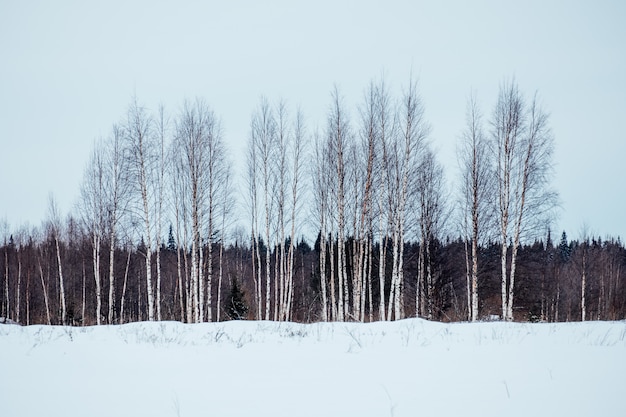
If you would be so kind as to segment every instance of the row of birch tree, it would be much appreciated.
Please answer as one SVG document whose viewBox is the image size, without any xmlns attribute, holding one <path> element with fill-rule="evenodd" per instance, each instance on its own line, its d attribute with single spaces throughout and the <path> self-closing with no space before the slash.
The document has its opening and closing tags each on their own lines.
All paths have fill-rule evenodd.
<svg viewBox="0 0 626 417">
<path fill-rule="evenodd" d="M 434 318 L 434 246 L 448 234 L 461 232 L 465 253 L 467 320 L 479 319 L 480 248 L 497 241 L 500 248 L 501 318 L 512 321 L 518 253 L 521 243 L 547 231 L 557 194 L 550 188 L 553 140 L 548 118 L 536 95 L 527 100 L 513 79 L 502 84 L 493 110 L 484 118 L 475 93 L 468 97 L 465 127 L 458 137 L 459 184 L 458 199 L 454 201 L 436 155 L 424 104 L 415 81 L 411 78 L 400 92 L 394 92 L 383 78 L 369 83 L 356 109 L 349 109 L 338 87 L 332 90 L 324 124 L 308 130 L 302 110 L 292 110 L 283 100 L 273 103 L 262 97 L 250 118 L 245 170 L 241 175 L 243 205 L 235 209 L 234 176 L 219 117 L 202 98 L 185 102 L 177 113 L 169 115 L 162 106 L 152 113 L 134 99 L 127 112 L 106 138 L 95 143 L 85 170 L 78 207 L 80 226 L 89 239 L 97 324 L 115 322 L 124 312 L 128 265 L 120 288 L 115 269 L 117 252 L 130 255 L 132 246 L 143 258 L 148 321 L 164 319 L 162 250 L 166 225 L 170 225 L 168 247 L 176 251 L 175 298 L 185 322 L 220 321 L 225 242 L 229 240 L 236 213 L 244 213 L 251 252 L 249 265 L 254 286 L 252 313 L 257 320 L 289 320 L 293 319 L 297 243 L 306 229 L 318 234 L 319 256 L 314 277 L 319 288 L 320 319 L 326 321 L 404 319 L 408 310 L 421 317 Z M 47 224 L 56 248 L 62 322 L 67 322 L 62 254 L 59 244 L 62 222 L 52 197 Z M 411 242 L 417 243 L 417 259 L 408 259 L 404 249 Z M 407 261 L 417 262 L 412 276 L 407 276 Z M 452 218 L 460 219 L 455 229 Z"/>
<path fill-rule="evenodd" d="M 138 248 L 145 260 L 145 287 L 147 291 L 148 320 L 161 320 L 163 304 L 161 297 L 162 268 L 161 259 L 165 221 L 170 218 L 177 246 L 177 284 L 179 300 L 189 322 L 212 320 L 213 305 L 211 287 L 214 281 L 222 279 L 221 269 L 214 271 L 213 262 L 222 252 L 228 215 L 233 205 L 230 165 L 226 151 L 219 119 L 203 100 L 186 101 L 175 118 L 170 119 L 161 106 L 154 115 L 133 100 L 124 119 L 113 127 L 109 137 L 96 143 L 85 171 L 79 207 L 83 226 L 91 237 L 93 274 L 95 280 L 97 324 L 102 318 L 114 323 L 115 299 L 115 279 L 114 274 L 115 252 L 119 236 L 126 236 L 126 242 L 138 237 L 141 243 Z M 102 312 L 102 280 L 108 275 L 108 312 Z M 101 263 L 101 249 L 105 240 L 110 251 L 108 271 L 103 271 Z"/>
</svg>

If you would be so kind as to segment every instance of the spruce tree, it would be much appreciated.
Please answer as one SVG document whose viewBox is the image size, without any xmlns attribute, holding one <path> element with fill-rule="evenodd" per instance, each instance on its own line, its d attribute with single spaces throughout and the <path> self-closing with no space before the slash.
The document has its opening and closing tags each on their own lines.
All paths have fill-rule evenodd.
<svg viewBox="0 0 626 417">
<path fill-rule="evenodd" d="M 560 244 L 559 245 L 559 251 L 562 262 L 567 262 L 569 259 L 571 255 L 571 247 L 568 242 L 567 236 L 565 231 L 563 231 Z"/>
<path fill-rule="evenodd" d="M 226 300 L 226 314 L 233 320 L 242 320 L 246 318 L 248 311 L 248 307 L 245 301 L 245 296 L 244 292 L 240 288 L 237 279 L 233 279 L 230 293 Z"/>
<path fill-rule="evenodd" d="M 173 232 L 173 228 L 171 224 L 170 223 L 168 240 L 167 249 L 170 251 L 176 251 L 176 242 L 174 238 Z"/>
</svg>

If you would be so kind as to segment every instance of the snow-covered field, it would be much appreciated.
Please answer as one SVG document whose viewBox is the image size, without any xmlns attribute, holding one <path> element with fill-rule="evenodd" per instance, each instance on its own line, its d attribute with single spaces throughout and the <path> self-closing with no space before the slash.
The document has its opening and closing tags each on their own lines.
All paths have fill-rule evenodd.
<svg viewBox="0 0 626 417">
<path fill-rule="evenodd" d="M 0 416 L 120 417 L 125 416 L 363 416 L 626 416 L 626 321 L 559 324 L 467 323 L 443 324 L 414 319 L 396 322 L 367 324 L 341 323 L 305 325 L 269 322 L 237 322 L 191 325 L 171 322 L 76 328 L 53 326 L 32 326 L 0 325 Z"/>
</svg>

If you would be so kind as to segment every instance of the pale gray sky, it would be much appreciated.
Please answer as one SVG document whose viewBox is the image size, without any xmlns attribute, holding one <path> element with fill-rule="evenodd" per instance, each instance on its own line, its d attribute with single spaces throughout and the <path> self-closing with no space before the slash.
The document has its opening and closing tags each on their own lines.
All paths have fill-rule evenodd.
<svg viewBox="0 0 626 417">
<path fill-rule="evenodd" d="M 572 238 L 578 235 L 584 222 L 595 235 L 626 236 L 626 2 L 620 1 L 268 1 L 106 1 L 0 1 L 0 213 L 14 228 L 24 223 L 38 224 L 45 218 L 48 192 L 53 192 L 64 212 L 71 210 L 77 198 L 83 170 L 95 138 L 107 135 L 113 123 L 121 120 L 134 93 L 141 103 L 154 109 L 161 102 L 174 114 L 185 98 L 204 97 L 222 119 L 226 139 L 234 158 L 243 154 L 251 114 L 262 94 L 271 99 L 283 98 L 294 107 L 301 105 L 310 128 L 323 124 L 333 83 L 339 86 L 356 120 L 356 107 L 368 82 L 384 73 L 391 86 L 399 91 L 412 73 L 416 75 L 432 129 L 431 137 L 451 182 L 456 176 L 455 146 L 464 123 L 466 96 L 474 88 L 486 117 L 491 113 L 501 81 L 514 76 L 523 92 L 529 97 L 537 90 L 550 116 L 556 141 L 554 185 L 560 193 L 563 208 L 553 234 L 565 229 Z"/>
</svg>

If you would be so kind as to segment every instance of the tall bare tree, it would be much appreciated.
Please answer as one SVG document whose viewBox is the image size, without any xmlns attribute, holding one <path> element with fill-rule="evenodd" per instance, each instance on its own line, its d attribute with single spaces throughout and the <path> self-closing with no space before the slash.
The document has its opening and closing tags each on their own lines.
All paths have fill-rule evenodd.
<svg viewBox="0 0 626 417">
<path fill-rule="evenodd" d="M 104 148 L 102 143 L 96 143 L 86 167 L 80 193 L 80 210 L 84 226 L 91 238 L 93 274 L 95 282 L 95 293 L 96 303 L 95 316 L 97 325 L 101 325 L 102 311 L 102 301 L 101 262 L 101 251 L 102 243 L 105 232 L 105 211 L 106 213 L 105 184 L 108 178 L 105 178 L 105 163 Z"/>
<path fill-rule="evenodd" d="M 56 257 L 58 270 L 59 286 L 60 324 L 67 324 L 67 312 L 65 286 L 61 257 L 60 242 L 62 238 L 62 228 L 63 226 L 60 213 L 54 196 L 50 193 L 49 197 L 48 208 L 48 219 L 47 223 L 48 227 L 48 232 L 54 241 L 56 252 Z"/>
<path fill-rule="evenodd" d="M 248 162 L 256 168 L 251 172 L 255 176 L 254 183 L 260 185 L 256 190 L 260 197 L 254 197 L 262 200 L 263 206 L 257 205 L 258 212 L 263 215 L 264 220 L 265 256 L 265 320 L 270 320 L 272 293 L 271 248 L 274 243 L 271 238 L 271 232 L 272 222 L 276 215 L 273 195 L 276 185 L 276 177 L 273 171 L 276 151 L 276 121 L 270 105 L 266 98 L 262 98 L 258 108 L 252 117 L 249 146 L 254 147 L 254 151 L 250 151 L 249 155 L 255 158 L 254 162 Z"/>
<path fill-rule="evenodd" d="M 135 203 L 133 213 L 137 218 L 137 222 L 143 225 L 142 233 L 145 249 L 145 254 L 146 287 L 148 310 L 148 320 L 155 321 L 155 302 L 152 271 L 152 259 L 154 246 L 155 228 L 156 221 L 154 212 L 156 193 L 154 186 L 154 179 L 156 174 L 159 148 L 155 140 L 154 121 L 145 108 L 141 107 L 135 98 L 129 108 L 124 128 L 128 159 L 128 167 Z"/>
<path fill-rule="evenodd" d="M 246 177 L 248 193 L 251 224 L 252 274 L 255 285 L 256 319 L 261 320 L 263 316 L 262 301 L 262 276 L 260 247 L 259 236 L 260 232 L 259 219 L 260 215 L 259 190 L 259 160 L 257 154 L 257 148 L 256 144 L 257 136 L 251 132 L 255 129 L 254 118 L 251 124 L 251 129 L 246 156 L 247 169 L 247 173 Z"/>
<path fill-rule="evenodd" d="M 304 117 L 302 111 L 298 110 L 293 121 L 293 131 L 290 143 L 290 163 L 291 167 L 290 176 L 291 181 L 290 186 L 291 190 L 290 219 L 291 230 L 289 240 L 288 257 L 286 269 L 285 312 L 284 319 L 289 321 L 292 315 L 292 311 L 294 291 L 294 276 L 295 270 L 294 263 L 296 231 L 297 223 L 302 206 L 303 197 L 302 178 L 304 167 L 304 158 L 306 154 L 306 133 L 304 123 Z"/>
<path fill-rule="evenodd" d="M 431 247 L 440 234 L 447 216 L 446 198 L 443 167 L 438 163 L 432 150 L 426 149 L 421 159 L 416 181 L 416 207 L 417 223 L 419 227 L 420 245 L 418 265 L 418 274 L 416 300 L 416 311 L 422 310 L 422 314 L 431 319 L 433 315 L 433 295 L 434 277 Z"/>
<path fill-rule="evenodd" d="M 536 95 L 530 104 L 526 103 L 515 82 L 512 81 L 501 86 L 497 103 L 492 118 L 492 146 L 495 154 L 498 195 L 497 210 L 501 245 L 501 273 L 502 317 L 508 321 L 513 320 L 513 303 L 518 250 L 523 233 L 537 232 L 538 228 L 546 227 L 545 221 L 555 205 L 556 195 L 549 187 L 552 170 L 552 160 L 553 140 L 548 123 L 548 116 L 539 106 Z M 511 242 L 511 250 L 510 265 L 508 260 L 509 238 Z"/>
<path fill-rule="evenodd" d="M 108 321 L 110 325 L 114 322 L 115 300 L 115 251 L 117 244 L 117 237 L 119 228 L 127 209 L 129 193 L 129 179 L 127 175 L 128 161 L 123 144 L 123 131 L 119 126 L 114 125 L 109 139 L 105 148 L 105 179 L 104 188 L 106 199 L 106 221 L 108 229 L 109 255 L 109 283 L 108 306 Z"/>
<path fill-rule="evenodd" d="M 366 292 L 369 296 L 370 322 L 372 311 L 372 279 L 371 274 L 374 206 L 374 180 L 379 170 L 375 170 L 376 154 L 376 147 L 381 131 L 378 122 L 378 99 L 379 89 L 372 81 L 364 95 L 364 102 L 360 110 L 361 118 L 361 129 L 360 133 L 362 153 L 365 164 L 359 164 L 363 167 L 361 173 L 363 184 L 363 188 L 358 221 L 358 243 L 356 264 L 358 268 L 357 275 L 360 282 L 359 289 L 353 297 L 359 299 L 359 321 L 365 321 L 365 310 Z"/>
<path fill-rule="evenodd" d="M 398 187 L 396 205 L 393 210 L 394 215 L 393 222 L 393 246 L 392 285 L 389 302 L 388 318 L 391 318 L 391 308 L 393 303 L 393 314 L 396 320 L 403 318 L 404 314 L 403 308 L 404 256 L 404 242 L 407 225 L 408 209 L 414 190 L 415 179 L 420 159 L 424 153 L 427 138 L 431 128 L 425 119 L 423 103 L 417 91 L 417 83 L 411 78 L 409 84 L 403 96 L 399 109 L 398 124 L 398 136 L 393 145 L 393 183 Z"/>
<path fill-rule="evenodd" d="M 206 212 L 207 210 L 207 243 L 208 255 L 207 266 L 208 270 L 207 277 L 207 321 L 213 321 L 212 287 L 214 278 L 213 265 L 214 259 L 213 244 L 216 239 L 215 234 L 219 230 L 221 222 L 225 227 L 226 214 L 220 211 L 228 211 L 231 192 L 230 177 L 230 165 L 227 159 L 221 124 L 215 114 L 207 107 L 205 111 L 209 121 L 208 126 L 206 148 L 208 162 L 207 183 L 208 198 Z"/>
<path fill-rule="evenodd" d="M 281 101 L 277 104 L 275 112 L 276 142 L 274 169 L 276 179 L 274 196 L 276 211 L 276 223 L 275 225 L 277 246 L 275 252 L 275 273 L 274 302 L 275 306 L 274 315 L 274 320 L 285 320 L 287 313 L 286 309 L 287 305 L 286 265 L 286 229 L 287 197 L 288 192 L 287 188 L 289 180 L 288 148 L 290 144 L 290 128 L 288 120 L 288 114 L 285 102 Z"/>
<path fill-rule="evenodd" d="M 161 263 L 162 230 L 165 192 L 165 179 L 168 159 L 166 155 L 166 138 L 168 134 L 168 122 L 163 105 L 159 106 L 155 122 L 155 140 L 157 148 L 156 153 L 156 161 L 155 174 L 153 178 L 155 193 L 154 203 L 155 230 L 155 249 L 157 279 L 156 286 L 156 297 L 155 301 L 156 307 L 157 320 L 162 321 L 161 282 L 162 282 Z"/>
<path fill-rule="evenodd" d="M 479 245 L 490 230 L 493 213 L 494 178 L 489 157 L 487 139 L 483 131 L 482 116 L 474 93 L 469 96 L 466 108 L 466 125 L 461 135 L 461 141 L 457 153 L 460 169 L 461 180 L 460 185 L 461 199 L 460 203 L 461 217 L 461 226 L 465 236 L 467 271 L 468 320 L 475 322 L 478 318 L 478 298 Z M 471 245 L 471 251 L 466 248 L 468 240 Z"/>
<path fill-rule="evenodd" d="M 219 184 L 218 208 L 220 225 L 219 230 L 219 264 L 218 281 L 217 298 L 216 321 L 220 322 L 221 304 L 221 294 L 224 270 L 224 252 L 226 241 L 227 229 L 230 225 L 231 220 L 231 216 L 235 206 L 235 201 L 233 193 L 232 180 L 232 172 L 230 168 L 230 164 L 226 161 L 224 165 Z"/>
<path fill-rule="evenodd" d="M 180 158 L 175 158 L 174 173 L 179 177 L 175 181 L 178 186 L 176 200 L 180 202 L 175 208 L 189 209 L 189 215 L 191 235 L 191 276 L 187 299 L 189 304 L 190 320 L 197 322 L 212 320 L 211 290 L 213 270 L 213 236 L 218 224 L 218 207 L 221 188 L 228 185 L 225 180 L 228 168 L 219 120 L 204 100 L 198 98 L 193 102 L 186 102 L 177 120 L 173 154 L 180 153 Z M 204 262 L 205 241 L 208 255 L 206 276 Z M 187 219 L 186 213 L 179 213 L 178 218 Z M 180 276 L 180 253 L 178 270 Z"/>
<path fill-rule="evenodd" d="M 319 266 L 322 315 L 321 317 L 322 321 L 326 321 L 334 319 L 333 309 L 335 309 L 334 296 L 331 311 L 329 314 L 329 305 L 327 291 L 327 246 L 329 207 L 329 189 L 328 184 L 329 180 L 328 176 L 330 172 L 327 143 L 326 138 L 316 132 L 314 135 L 315 150 L 314 165 L 311 169 L 311 175 L 313 179 L 313 199 L 315 203 L 311 214 L 319 221 L 316 225 L 319 229 L 319 243 L 320 247 Z M 329 280 L 333 281 L 332 274 Z"/>
<path fill-rule="evenodd" d="M 391 172 L 393 159 L 391 157 L 391 144 L 395 139 L 397 132 L 397 122 L 396 113 L 389 90 L 385 81 L 381 80 L 375 91 L 375 124 L 377 134 L 374 145 L 377 156 L 375 164 L 378 168 L 375 178 L 375 186 L 377 206 L 379 246 L 378 263 L 379 304 L 378 308 L 379 320 L 385 320 L 389 319 L 386 312 L 385 291 L 387 252 L 389 237 L 389 233 L 393 219 L 393 203 L 394 189 Z"/>
<path fill-rule="evenodd" d="M 189 235 L 189 198 L 186 190 L 191 189 L 189 183 L 191 179 L 187 172 L 189 159 L 182 150 L 173 149 L 169 154 L 171 159 L 170 164 L 171 206 L 172 214 L 175 220 L 175 231 L 177 266 L 177 285 L 179 293 L 179 301 L 181 312 L 181 321 L 193 322 L 191 287 L 191 278 L 188 269 Z M 176 132 L 171 146 L 174 148 L 179 145 L 178 128 L 176 126 Z"/>
<path fill-rule="evenodd" d="M 333 202 L 337 208 L 337 255 L 338 289 L 337 320 L 342 321 L 347 318 L 349 305 L 349 297 L 346 248 L 345 244 L 347 195 L 346 190 L 347 158 L 347 151 L 353 138 L 350 126 L 349 117 L 338 88 L 336 86 L 331 94 L 332 103 L 327 118 L 327 135 L 332 151 L 336 181 L 336 187 L 333 193 Z"/>
<path fill-rule="evenodd" d="M 52 318 L 50 310 L 50 302 L 49 298 L 48 283 L 50 281 L 45 278 L 42 263 L 42 259 L 45 257 L 43 241 L 43 235 L 38 239 L 36 235 L 32 237 L 36 240 L 34 241 L 39 241 L 39 248 L 37 252 L 37 269 L 39 273 L 42 290 L 43 293 L 47 324 L 50 325 L 52 324 Z M 85 315 L 83 312 L 83 318 Z"/>
</svg>

